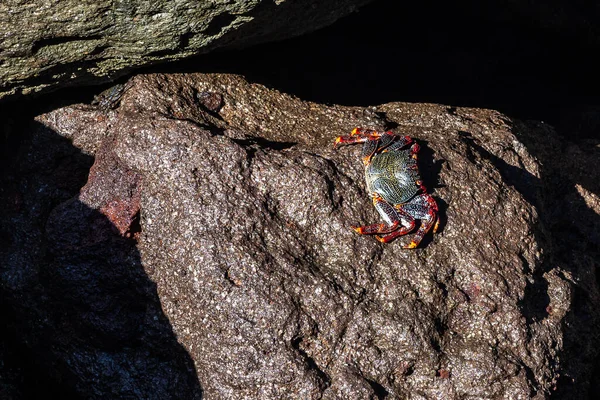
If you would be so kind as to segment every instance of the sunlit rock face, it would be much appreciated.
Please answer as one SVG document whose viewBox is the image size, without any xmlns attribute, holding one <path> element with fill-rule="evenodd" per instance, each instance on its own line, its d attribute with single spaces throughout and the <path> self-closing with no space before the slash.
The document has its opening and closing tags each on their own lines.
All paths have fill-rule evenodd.
<svg viewBox="0 0 600 400">
<path fill-rule="evenodd" d="M 597 262 L 590 249 L 598 239 L 598 180 L 592 178 L 598 147 L 565 146 L 547 125 L 517 122 L 495 111 L 428 104 L 391 103 L 362 108 L 310 103 L 229 74 L 137 75 L 122 88 L 107 92 L 92 105 L 77 104 L 37 116 L 40 126 L 22 156 L 3 198 L 2 237 L 12 238 L 3 255 L 2 284 L 11 309 L 19 311 L 13 329 L 26 332 L 22 345 L 36 353 L 51 377 L 62 377 L 64 386 L 88 399 L 130 395 L 134 389 L 144 398 L 192 398 L 203 393 L 206 399 L 279 399 L 283 398 L 370 399 L 548 398 L 552 392 L 577 397 L 586 393 L 597 343 L 598 295 L 594 273 Z M 418 163 L 425 185 L 440 206 L 441 228 L 414 250 L 403 249 L 411 234 L 386 245 L 355 233 L 349 226 L 381 222 L 366 191 L 360 145 L 333 149 L 334 138 L 357 128 L 389 129 L 414 138 L 421 147 Z M 60 164 L 35 154 L 59 154 Z"/>
</svg>

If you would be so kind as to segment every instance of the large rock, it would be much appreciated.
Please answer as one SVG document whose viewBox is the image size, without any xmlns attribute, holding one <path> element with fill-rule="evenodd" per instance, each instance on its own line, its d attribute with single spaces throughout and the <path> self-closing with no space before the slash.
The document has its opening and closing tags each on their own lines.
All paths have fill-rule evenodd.
<svg viewBox="0 0 600 400">
<path fill-rule="evenodd" d="M 0 3 L 0 99 L 12 96 L 79 84 L 89 84 L 109 81 L 138 67 L 206 52 L 216 48 L 239 47 L 271 40 L 279 40 L 311 31 L 329 24 L 355 10 L 370 0 L 339 0 L 323 2 L 312 0 L 161 1 L 117 1 L 107 0 L 88 2 L 73 0 L 18 0 Z"/>
<path fill-rule="evenodd" d="M 4 195 L 7 213 L 2 219 L 2 237 L 11 238 L 4 255 L 2 281 L 7 305 L 17 311 L 11 329 L 26 331 L 19 345 L 34 352 L 50 375 L 85 399 L 129 395 L 147 398 L 168 398 L 182 392 L 188 399 L 202 390 L 206 398 L 294 399 L 440 398 L 547 398 L 556 391 L 568 399 L 587 393 L 598 340 L 598 293 L 596 280 L 599 202 L 594 166 L 598 147 L 563 146 L 549 126 L 515 122 L 494 111 L 421 104 L 394 103 L 368 108 L 329 106 L 310 103 L 249 83 L 234 75 L 143 75 L 97 99 L 98 105 L 74 105 L 39 116 L 42 123 Z M 355 126 L 393 129 L 416 138 L 421 145 L 420 171 L 441 207 L 442 229 L 418 250 L 402 250 L 405 237 L 388 245 L 355 234 L 348 225 L 380 221 L 366 193 L 359 147 L 331 148 L 335 136 L 348 133 Z M 74 198 L 67 195 L 83 181 L 89 155 L 96 157 L 86 183 Z M 68 138 L 82 154 L 67 146 L 62 138 Z M 35 155 L 52 153 L 62 151 L 46 160 Z"/>
</svg>

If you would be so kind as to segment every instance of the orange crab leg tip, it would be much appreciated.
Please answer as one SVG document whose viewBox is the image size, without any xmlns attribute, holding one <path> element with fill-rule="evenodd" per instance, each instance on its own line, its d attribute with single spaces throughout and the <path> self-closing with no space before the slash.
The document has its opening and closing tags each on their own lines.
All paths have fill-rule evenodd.
<svg viewBox="0 0 600 400">
<path fill-rule="evenodd" d="M 379 236 L 375 236 L 375 237 L 379 242 L 383 243 L 387 243 L 384 237 Z"/>
<path fill-rule="evenodd" d="M 436 233 L 438 231 L 440 224 L 440 220 L 441 219 L 437 218 L 433 228 L 433 233 Z"/>
<path fill-rule="evenodd" d="M 355 128 L 351 131 L 351 135 L 353 135 L 357 134 L 359 128 Z"/>
<path fill-rule="evenodd" d="M 418 244 L 414 241 L 411 241 L 408 245 L 404 246 L 402 246 L 406 249 L 412 249 L 416 248 Z"/>
<path fill-rule="evenodd" d="M 363 227 L 361 227 L 351 226 L 352 229 L 356 232 L 360 234 L 363 234 L 364 231 Z"/>
</svg>

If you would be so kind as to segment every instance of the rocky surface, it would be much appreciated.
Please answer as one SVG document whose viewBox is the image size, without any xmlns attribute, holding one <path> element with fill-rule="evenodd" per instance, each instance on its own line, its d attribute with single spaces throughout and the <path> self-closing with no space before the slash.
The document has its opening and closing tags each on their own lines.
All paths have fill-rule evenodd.
<svg viewBox="0 0 600 400">
<path fill-rule="evenodd" d="M 117 1 L 107 0 L 88 2 L 73 0 L 13 0 L 0 3 L 0 99 L 78 84 L 92 84 L 110 81 L 136 68 L 205 52 L 217 48 L 238 47 L 295 36 L 327 25 L 357 9 L 369 0 L 341 0 L 322 2 L 311 0 L 158 1 Z"/>
<path fill-rule="evenodd" d="M 550 126 L 520 123 L 493 111 L 422 104 L 395 103 L 365 108 L 318 105 L 255 85 L 233 75 L 156 75 L 136 76 L 123 88 L 108 92 L 91 105 L 73 105 L 38 116 L 40 126 L 23 144 L 10 173 L 3 178 L 1 236 L 6 245 L 2 251 L 2 298 L 11 313 L 9 329 L 16 344 L 30 353 L 57 387 L 85 398 L 195 398 L 202 392 L 207 399 L 228 398 L 421 399 L 582 398 L 588 393 L 598 339 L 598 291 L 596 278 L 600 187 L 595 167 L 599 149 L 596 142 L 584 147 L 560 143 Z M 355 234 L 348 225 L 380 221 L 365 190 L 359 146 L 332 149 L 333 138 L 357 127 L 390 128 L 412 136 L 423 146 L 419 162 L 424 180 L 441 207 L 442 229 L 417 250 L 402 250 L 404 238 L 387 245 Z"/>
</svg>

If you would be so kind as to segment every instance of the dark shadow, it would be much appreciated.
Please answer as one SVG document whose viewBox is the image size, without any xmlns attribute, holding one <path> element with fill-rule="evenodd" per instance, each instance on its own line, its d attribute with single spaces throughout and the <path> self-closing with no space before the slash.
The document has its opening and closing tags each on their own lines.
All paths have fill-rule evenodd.
<svg viewBox="0 0 600 400">
<path fill-rule="evenodd" d="M 503 181 L 512 187 L 529 203 L 535 206 L 539 209 L 541 197 L 541 181 L 536 177 L 527 171 L 523 166 L 519 167 L 511 165 L 488 151 L 482 146 L 478 142 L 469 132 L 459 131 L 460 140 L 464 142 L 467 146 L 467 156 L 473 163 L 477 163 L 477 159 L 483 159 L 488 161 L 498 170 L 502 177 Z M 543 276 L 545 270 L 542 268 L 533 271 L 525 257 L 521 255 L 520 259 L 522 263 L 522 267 L 525 274 L 531 275 L 532 279 L 528 281 L 523 299 L 519 302 L 519 306 L 523 315 L 526 319 L 528 324 L 540 321 L 548 316 L 547 308 L 551 302 L 547 292 L 548 287 L 548 283 Z"/>
<path fill-rule="evenodd" d="M 435 234 L 431 231 L 425 235 L 419 245 L 419 248 L 427 248 L 432 242 L 436 240 L 436 235 L 444 232 L 445 227 L 447 223 L 447 215 L 448 203 L 442 199 L 434 195 L 433 195 L 438 207 L 438 219 L 439 217 L 438 228 Z M 420 224 L 420 221 L 417 222 Z"/>
<path fill-rule="evenodd" d="M 433 149 L 429 145 L 429 141 L 418 139 L 417 142 L 420 147 L 418 155 L 418 163 L 419 173 L 424 185 L 428 189 L 427 193 L 433 196 L 438 206 L 438 222 L 437 233 L 442 233 L 446 225 L 447 219 L 447 215 L 448 203 L 442 199 L 436 196 L 436 189 L 446 186 L 440 183 L 440 175 L 443 164 L 447 161 L 442 159 L 435 160 Z M 420 248 L 425 248 L 435 239 L 435 235 L 430 231 L 422 240 L 420 244 Z"/>
<path fill-rule="evenodd" d="M 298 144 L 295 142 L 283 142 L 271 141 L 261 137 L 252 137 L 245 139 L 231 139 L 235 142 L 242 146 L 247 147 L 252 147 L 252 146 L 263 149 L 282 150 L 290 148 Z"/>
<path fill-rule="evenodd" d="M 2 151 L 0 182 L 0 314 L 3 328 L 0 332 L 0 397 L 10 399 L 66 398 L 99 399 L 141 398 L 146 399 L 202 399 L 202 391 L 191 357 L 178 341 L 170 323 L 162 310 L 156 286 L 144 271 L 136 245 L 136 238 L 141 228 L 138 214 L 123 235 L 103 214 L 79 201 L 76 196 L 86 182 L 93 158 L 82 153 L 67 140 L 51 130 L 31 121 L 34 111 L 5 107 L 1 116 L 0 147 Z"/>
<path fill-rule="evenodd" d="M 399 2 L 395 0 L 376 0 L 356 12 L 321 30 L 285 41 L 262 44 L 245 49 L 223 49 L 170 64 L 163 64 L 145 68 L 140 72 L 220 72 L 241 74 L 251 81 L 318 103 L 367 106 L 395 101 L 438 103 L 471 107 L 496 109 L 513 117 L 544 120 L 561 127 L 586 119 L 580 130 L 569 134 L 586 135 L 594 134 L 591 128 L 600 125 L 600 112 L 591 106 L 600 104 L 600 83 L 596 78 L 600 63 L 588 57 L 598 51 L 599 44 L 589 32 L 589 41 L 581 40 L 583 33 L 568 35 L 566 31 L 544 26 L 543 22 L 518 14 L 517 10 L 497 2 Z M 577 15 L 576 10 L 579 5 L 564 6 L 565 17 Z M 233 37 L 223 41 L 242 38 L 232 32 Z M 576 17 L 571 23 L 576 26 Z"/>
<path fill-rule="evenodd" d="M 518 7 L 497 2 L 400 2 L 396 0 L 376 0 L 323 29 L 288 40 L 266 43 L 244 49 L 231 48 L 239 40 L 244 43 L 244 31 L 228 32 L 221 40 L 224 48 L 176 62 L 156 65 L 140 69 L 136 73 L 163 72 L 169 73 L 182 72 L 229 73 L 241 74 L 251 81 L 318 103 L 368 106 L 395 101 L 437 103 L 461 106 L 496 109 L 512 117 L 547 121 L 557 127 L 560 133 L 572 138 L 597 136 L 600 125 L 600 82 L 597 78 L 600 62 L 588 55 L 597 53 L 600 42 L 593 29 L 578 28 L 578 18 L 593 20 L 594 13 L 584 11 L 595 7 L 582 1 L 560 4 L 555 0 L 544 6 L 530 3 L 531 17 L 518 13 L 527 6 Z M 94 95 L 115 84 L 126 82 L 128 75 L 111 83 L 95 86 L 62 89 L 41 98 L 40 102 L 57 107 L 62 104 L 91 103 Z M 542 13 L 561 9 L 568 29 L 559 29 L 535 17 L 535 11 Z M 295 7 L 284 2 L 280 5 L 266 4 L 246 16 L 253 16 L 260 11 L 267 15 L 282 7 Z M 266 18 L 248 24 L 280 24 L 287 30 L 286 21 Z M 232 19 L 228 13 L 215 20 L 215 31 Z M 260 41 L 260 36 L 251 40 Z"/>
<path fill-rule="evenodd" d="M 600 323 L 598 269 L 600 257 L 600 216 L 590 207 L 578 186 L 597 196 L 600 196 L 600 171 L 597 167 L 600 156 L 600 140 L 588 140 L 575 146 L 566 141 L 558 141 L 555 136 L 542 137 L 538 132 L 544 128 L 544 123 L 513 123 L 512 131 L 539 162 L 541 179 L 534 177 L 524 170 L 504 165 L 492 156 L 491 160 L 507 181 L 525 197 L 532 196 L 531 203 L 536 205 L 539 216 L 539 224 L 535 231 L 537 241 L 550 251 L 545 251 L 541 270 L 533 272 L 534 280 L 528 284 L 522 310 L 533 320 L 540 320 L 553 312 L 551 304 L 547 304 L 548 283 L 542 274 L 548 270 L 560 267 L 563 280 L 572 282 L 572 302 L 565 317 L 564 348 L 560 355 L 561 376 L 552 395 L 552 399 L 593 398 L 600 390 L 600 383 L 596 377 L 600 367 L 597 350 L 600 339 Z M 530 133 L 538 129 L 537 135 Z"/>
<path fill-rule="evenodd" d="M 446 185 L 440 184 L 440 175 L 442 167 L 446 160 L 442 159 L 435 160 L 433 149 L 429 146 L 429 142 L 424 140 L 419 139 L 417 141 L 420 147 L 418 155 L 419 174 L 423 180 L 424 185 L 428 188 L 430 193 L 434 191 L 438 188 L 444 187 Z"/>
<path fill-rule="evenodd" d="M 467 146 L 467 157 L 470 161 L 475 163 L 477 158 L 481 158 L 490 161 L 495 168 L 499 171 L 504 181 L 519 192 L 527 202 L 535 206 L 539 206 L 540 190 L 540 180 L 527 171 L 522 164 L 519 167 L 508 164 L 503 160 L 489 152 L 477 142 L 469 132 L 459 131 L 458 133 L 460 138 Z M 473 153 L 477 153 L 476 157 Z"/>
<path fill-rule="evenodd" d="M 365 380 L 369 385 L 372 389 L 376 398 L 379 400 L 384 400 L 389 394 L 390 393 L 386 390 L 384 386 L 377 382 L 373 380 L 369 379 L 365 377 Z"/>
<path fill-rule="evenodd" d="M 518 304 L 528 324 L 548 318 L 553 311 L 548 292 L 549 284 L 544 274 L 559 267 L 563 274 L 568 273 L 571 278 L 561 277 L 567 281 L 572 281 L 572 304 L 557 304 L 569 308 L 565 318 L 568 329 L 564 329 L 564 347 L 560 357 L 561 378 L 557 382 L 552 399 L 582 398 L 587 395 L 593 396 L 600 388 L 591 371 L 600 369 L 597 347 L 600 340 L 600 318 L 597 268 L 600 257 L 600 217 L 586 202 L 576 185 L 583 187 L 591 193 L 600 195 L 600 173 L 596 166 L 600 156 L 600 142 L 592 141 L 586 146 L 575 147 L 552 136 L 545 138 L 539 132 L 545 125 L 536 123 L 513 123 L 512 131 L 540 163 L 540 179 L 530 173 L 522 166 L 513 166 L 489 152 L 468 132 L 459 132 L 461 139 L 468 147 L 471 161 L 475 163 L 482 159 L 488 161 L 499 171 L 503 180 L 521 194 L 526 201 L 536 206 L 539 217 L 538 224 L 533 228 L 536 241 L 544 250 L 541 266 L 533 270 L 524 256 L 520 256 L 523 271 L 530 276 L 525 289 L 524 297 Z"/>
</svg>

